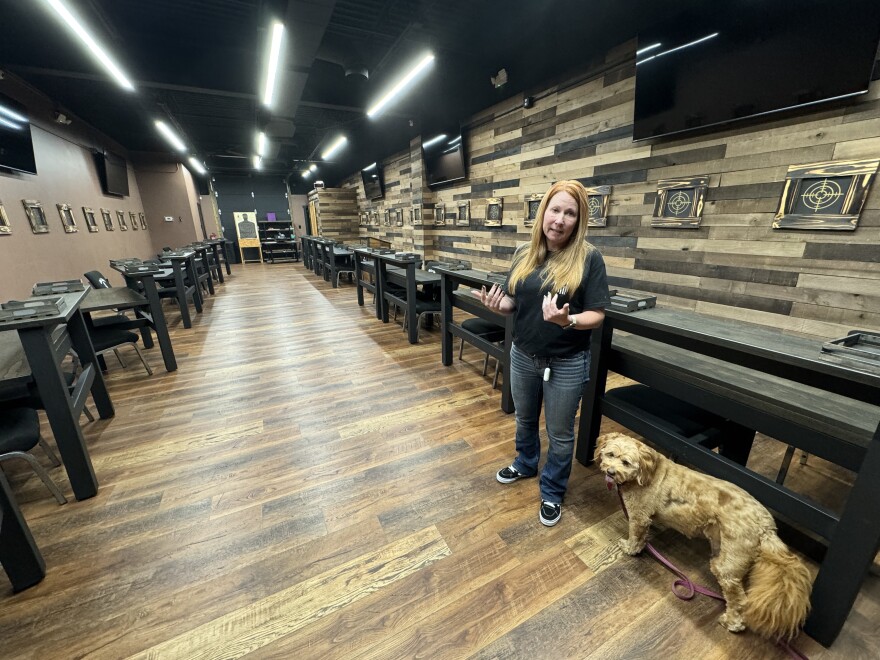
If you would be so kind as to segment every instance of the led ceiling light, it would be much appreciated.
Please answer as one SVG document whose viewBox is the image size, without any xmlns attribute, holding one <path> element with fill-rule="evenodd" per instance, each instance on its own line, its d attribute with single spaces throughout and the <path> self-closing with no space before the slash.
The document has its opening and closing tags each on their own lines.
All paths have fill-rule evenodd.
<svg viewBox="0 0 880 660">
<path fill-rule="evenodd" d="M 302 177 L 305 179 L 306 179 L 310 176 L 311 172 L 309 169 L 306 169 L 301 172 Z"/>
<path fill-rule="evenodd" d="M 178 151 L 183 152 L 187 151 L 186 145 L 183 142 L 165 123 L 159 120 L 155 120 L 155 125 L 158 130 L 173 147 Z"/>
<path fill-rule="evenodd" d="M 442 141 L 442 140 L 446 139 L 447 135 L 445 134 L 440 134 L 431 139 L 423 144 L 423 148 L 427 148 Z"/>
<path fill-rule="evenodd" d="M 10 119 L 20 122 L 28 122 L 27 118 L 1 104 L 0 105 L 0 115 L 3 115 Z"/>
<path fill-rule="evenodd" d="M 202 163 L 201 163 L 194 157 L 190 157 L 188 160 L 189 163 L 198 174 L 202 175 L 206 174 L 206 170 Z"/>
<path fill-rule="evenodd" d="M 262 100 L 264 105 L 271 106 L 273 99 L 275 88 L 282 40 L 284 32 L 284 25 L 277 21 L 273 24 L 264 91 Z"/>
<path fill-rule="evenodd" d="M 61 0 L 45 0 L 64 21 L 74 33 L 89 49 L 101 65 L 105 68 L 121 87 L 129 91 L 134 91 L 135 87 L 110 56 L 98 43 L 70 11 Z"/>
<path fill-rule="evenodd" d="M 262 157 L 258 155 L 254 155 L 253 158 L 253 165 L 255 169 L 260 170 L 262 169 Z"/>
<path fill-rule="evenodd" d="M 308 171 L 314 172 L 317 170 L 317 166 L 315 164 L 311 164 L 308 169 L 310 170 Z"/>
<path fill-rule="evenodd" d="M 367 116 L 373 118 L 393 99 L 399 94 L 427 67 L 434 61 L 435 57 L 433 54 L 429 53 L 422 58 L 403 78 L 392 87 L 390 91 L 383 95 L 379 101 L 367 110 Z"/>
<path fill-rule="evenodd" d="M 0 125 L 16 130 L 20 130 L 24 127 L 20 124 L 17 124 L 4 118 L 0 117 Z"/>
<path fill-rule="evenodd" d="M 326 160 L 333 156 L 347 141 L 347 139 L 345 136 L 341 136 L 334 141 L 328 149 L 323 152 L 321 158 L 324 160 Z"/>
<path fill-rule="evenodd" d="M 256 148 L 257 154 L 261 157 L 265 155 L 265 150 L 267 142 L 266 137 L 264 132 L 260 131 L 257 136 L 256 144 Z"/>
</svg>

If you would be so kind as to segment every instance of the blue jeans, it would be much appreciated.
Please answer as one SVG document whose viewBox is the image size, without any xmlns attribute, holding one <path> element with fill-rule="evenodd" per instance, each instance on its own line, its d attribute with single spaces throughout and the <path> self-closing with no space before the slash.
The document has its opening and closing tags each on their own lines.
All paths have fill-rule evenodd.
<svg viewBox="0 0 880 660">
<path fill-rule="evenodd" d="M 534 358 L 519 350 L 515 344 L 511 347 L 510 382 L 516 417 L 515 447 L 518 454 L 512 466 L 520 473 L 529 476 L 537 474 L 541 451 L 539 429 L 542 398 L 545 404 L 545 421 L 549 443 L 547 460 L 541 473 L 540 484 L 541 499 L 558 504 L 562 503 L 571 471 L 574 446 L 574 423 L 584 386 L 589 379 L 590 351 L 585 351 L 568 358 Z M 549 381 L 543 381 L 545 369 L 548 365 L 551 370 Z"/>
</svg>

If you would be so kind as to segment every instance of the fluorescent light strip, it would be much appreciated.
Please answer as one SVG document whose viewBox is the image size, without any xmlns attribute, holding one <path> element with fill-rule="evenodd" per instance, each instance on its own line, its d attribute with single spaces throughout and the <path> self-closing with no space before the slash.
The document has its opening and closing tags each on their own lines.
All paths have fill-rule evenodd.
<svg viewBox="0 0 880 660">
<path fill-rule="evenodd" d="M 261 156 L 265 155 L 265 150 L 267 142 L 266 138 L 265 133 L 261 131 L 257 136 L 257 144 L 256 148 L 257 150 L 257 154 Z"/>
<path fill-rule="evenodd" d="M 20 122 L 28 122 L 27 118 L 12 110 L 0 104 L 0 114 L 4 115 L 10 119 Z"/>
<path fill-rule="evenodd" d="M 442 140 L 446 139 L 447 135 L 445 134 L 440 134 L 431 139 L 423 144 L 423 148 L 427 148 L 442 141 Z"/>
<path fill-rule="evenodd" d="M 636 66 L 654 59 L 665 55 L 700 43 L 715 37 L 720 33 L 716 32 L 696 40 L 668 50 L 636 62 Z"/>
<path fill-rule="evenodd" d="M 322 154 L 321 159 L 326 160 L 333 156 L 347 141 L 347 139 L 345 136 L 341 136 Z"/>
<path fill-rule="evenodd" d="M 266 80 L 263 97 L 263 104 L 267 106 L 271 106 L 274 94 L 279 61 L 281 44 L 284 31 L 284 25 L 280 22 L 275 22 L 272 31 L 272 36 L 269 55 Z"/>
<path fill-rule="evenodd" d="M 197 173 L 202 175 L 206 174 L 206 170 L 204 166 L 194 157 L 189 157 L 188 161 L 193 168 Z"/>
<path fill-rule="evenodd" d="M 187 147 L 179 137 L 163 122 L 159 120 L 155 120 L 155 126 L 167 141 L 178 151 L 183 152 L 187 151 Z"/>
<path fill-rule="evenodd" d="M 310 176 L 311 172 L 308 169 L 301 172 L 302 178 L 306 179 Z"/>
<path fill-rule="evenodd" d="M 0 125 L 6 126 L 15 130 L 22 130 L 23 126 L 10 121 L 1 117 L 0 118 Z"/>
<path fill-rule="evenodd" d="M 253 158 L 253 165 L 255 169 L 260 170 L 262 169 L 262 157 L 258 155 L 254 155 Z"/>
<path fill-rule="evenodd" d="M 136 91 L 134 86 L 109 55 L 96 41 L 63 3 L 59 0 L 45 0 L 67 24 L 70 29 L 74 32 L 116 81 L 120 86 L 129 91 Z"/>
<path fill-rule="evenodd" d="M 314 172 L 317 170 L 317 166 L 315 164 L 311 164 L 308 169 L 309 171 Z"/>
<path fill-rule="evenodd" d="M 367 110 L 367 116 L 372 118 L 376 116 L 379 112 L 385 106 L 395 97 L 423 70 L 434 61 L 435 57 L 433 54 L 429 53 L 422 58 L 415 67 L 398 82 L 393 86 L 391 90 L 387 93 L 373 106 Z"/>
<path fill-rule="evenodd" d="M 662 44 L 659 42 L 645 47 L 636 51 L 637 56 L 654 49 L 660 47 Z"/>
</svg>

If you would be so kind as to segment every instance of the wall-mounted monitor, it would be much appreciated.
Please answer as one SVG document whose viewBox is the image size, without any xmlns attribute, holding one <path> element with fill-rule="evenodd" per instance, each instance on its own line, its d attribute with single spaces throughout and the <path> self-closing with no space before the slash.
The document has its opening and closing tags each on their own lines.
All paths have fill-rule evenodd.
<svg viewBox="0 0 880 660">
<path fill-rule="evenodd" d="M 428 186 L 437 186 L 462 180 L 467 176 L 464 151 L 464 146 L 461 132 L 458 130 L 427 137 L 422 143 L 426 179 Z"/>
<path fill-rule="evenodd" d="M 102 189 L 105 194 L 122 197 L 129 195 L 128 175 L 127 164 L 124 158 L 108 151 L 102 152 L 95 152 L 94 157 Z"/>
<path fill-rule="evenodd" d="M 634 139 L 638 140 L 727 124 L 737 120 L 861 94 L 868 89 L 880 39 L 880 3 L 876 0 L 804 0 L 794 3 L 780 1 L 729 0 L 725 2 L 694 3 L 667 22 L 657 22 L 639 33 L 636 67 Z"/>
<path fill-rule="evenodd" d="M 31 129 L 26 110 L 22 105 L 3 95 L 0 95 L 0 168 L 8 169 L 31 174 L 37 173 L 31 133 Z"/>
<path fill-rule="evenodd" d="M 381 165 L 375 162 L 360 171 L 364 188 L 366 200 L 374 200 L 381 199 L 384 195 L 384 188 L 383 171 Z"/>
</svg>

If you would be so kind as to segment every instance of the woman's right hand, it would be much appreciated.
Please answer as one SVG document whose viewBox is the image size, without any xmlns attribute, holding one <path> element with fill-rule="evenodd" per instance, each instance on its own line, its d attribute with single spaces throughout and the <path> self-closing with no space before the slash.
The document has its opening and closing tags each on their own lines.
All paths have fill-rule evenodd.
<svg viewBox="0 0 880 660">
<path fill-rule="evenodd" d="M 502 287 L 494 283 L 488 292 L 484 284 L 480 291 L 472 290 L 473 294 L 479 297 L 484 306 L 500 313 L 508 313 L 512 311 L 510 303 Z"/>
</svg>

